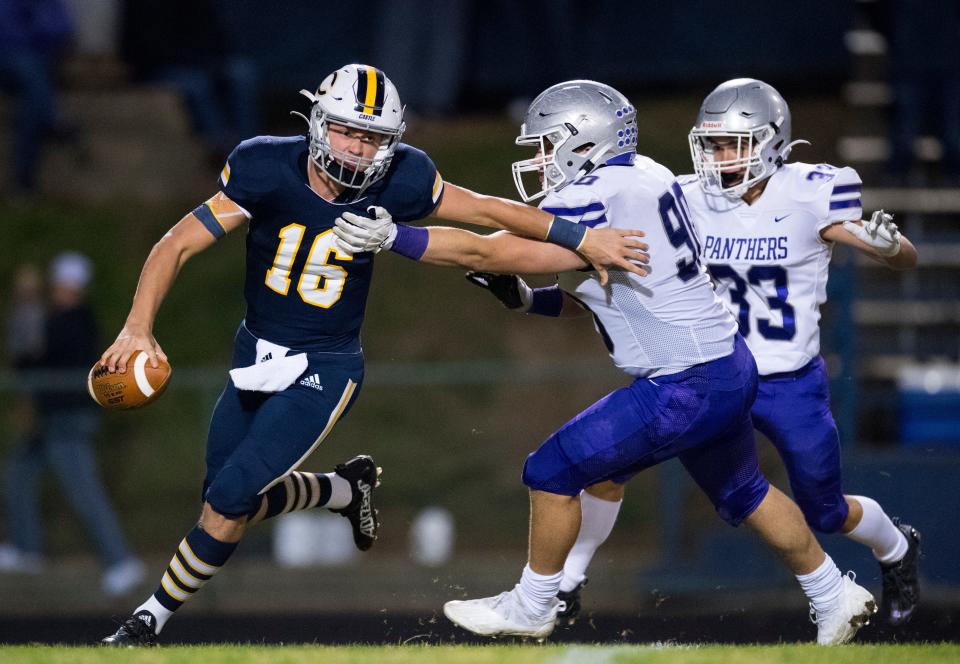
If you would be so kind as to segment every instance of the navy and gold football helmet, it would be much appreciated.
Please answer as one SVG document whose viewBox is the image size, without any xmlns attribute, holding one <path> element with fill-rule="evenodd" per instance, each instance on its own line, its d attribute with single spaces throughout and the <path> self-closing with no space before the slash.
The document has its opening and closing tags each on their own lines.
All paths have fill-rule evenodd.
<svg viewBox="0 0 960 664">
<path fill-rule="evenodd" d="M 403 119 L 404 109 L 396 88 L 380 69 L 363 64 L 347 64 L 328 75 L 313 93 L 306 90 L 300 92 L 313 103 L 307 121 L 309 126 L 310 158 L 334 181 L 354 191 L 354 198 L 359 198 L 365 189 L 385 175 L 406 127 Z M 328 140 L 330 123 L 381 134 L 383 138 L 375 155 L 370 159 L 360 159 L 334 149 Z"/>
</svg>

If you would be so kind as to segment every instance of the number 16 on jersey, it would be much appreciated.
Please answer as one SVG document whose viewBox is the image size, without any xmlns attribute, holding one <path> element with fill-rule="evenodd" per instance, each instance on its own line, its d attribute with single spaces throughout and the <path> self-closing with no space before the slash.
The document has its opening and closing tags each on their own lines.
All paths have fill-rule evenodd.
<svg viewBox="0 0 960 664">
<path fill-rule="evenodd" d="M 336 244 L 336 238 L 331 229 L 318 234 L 313 242 L 297 285 L 297 291 L 304 302 L 322 308 L 328 308 L 334 305 L 341 297 L 347 272 L 343 267 L 329 262 L 333 258 L 344 261 L 352 260 L 352 255 L 342 252 Z M 279 230 L 280 241 L 272 267 L 266 271 L 265 283 L 272 290 L 284 296 L 288 294 L 291 282 L 291 271 L 307 227 L 293 222 Z"/>
</svg>

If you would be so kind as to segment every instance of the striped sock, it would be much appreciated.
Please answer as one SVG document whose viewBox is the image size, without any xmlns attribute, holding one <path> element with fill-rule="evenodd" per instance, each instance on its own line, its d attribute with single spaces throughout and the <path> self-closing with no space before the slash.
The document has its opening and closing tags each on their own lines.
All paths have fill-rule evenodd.
<svg viewBox="0 0 960 664">
<path fill-rule="evenodd" d="M 238 544 L 219 541 L 201 529 L 199 525 L 193 528 L 181 542 L 169 564 L 153 597 L 165 608 L 171 612 L 175 611 L 210 579 L 230 557 Z"/>
<path fill-rule="evenodd" d="M 267 508 L 262 518 L 265 519 L 295 511 L 320 507 L 339 509 L 347 506 L 353 494 L 349 482 L 334 473 L 322 474 L 293 471 L 265 493 Z"/>
</svg>

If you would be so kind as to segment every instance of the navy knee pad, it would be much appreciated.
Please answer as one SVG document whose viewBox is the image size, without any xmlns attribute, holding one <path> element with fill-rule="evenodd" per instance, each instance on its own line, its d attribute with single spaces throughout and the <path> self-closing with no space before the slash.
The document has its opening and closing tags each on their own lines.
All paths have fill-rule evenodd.
<svg viewBox="0 0 960 664">
<path fill-rule="evenodd" d="M 544 445 L 538 450 L 528 456 L 524 465 L 522 476 L 522 481 L 529 489 L 570 496 L 578 495 L 584 486 L 575 486 L 576 483 L 570 472 L 563 472 L 552 459 L 555 455 L 556 449 Z"/>
<path fill-rule="evenodd" d="M 763 475 L 757 473 L 754 478 L 731 493 L 714 500 L 714 506 L 717 513 L 725 522 L 732 526 L 737 527 L 754 512 L 766 496 L 769 490 L 769 483 Z"/>
<path fill-rule="evenodd" d="M 258 493 L 270 480 L 264 481 L 260 473 L 252 472 L 247 464 L 227 463 L 213 480 L 207 490 L 204 499 L 220 514 L 229 518 L 235 518 L 255 513 L 260 506 L 262 498 Z"/>
<path fill-rule="evenodd" d="M 847 518 L 849 509 L 845 498 L 842 494 L 838 496 L 819 497 L 815 499 L 807 499 L 797 498 L 797 502 L 808 524 L 812 530 L 825 534 L 831 534 L 839 532 Z"/>
</svg>

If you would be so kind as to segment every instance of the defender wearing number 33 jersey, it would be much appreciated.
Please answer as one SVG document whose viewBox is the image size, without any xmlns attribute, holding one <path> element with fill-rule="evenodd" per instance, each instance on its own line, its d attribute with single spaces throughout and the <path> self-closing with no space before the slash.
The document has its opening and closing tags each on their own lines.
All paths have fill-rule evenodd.
<svg viewBox="0 0 960 664">
<path fill-rule="evenodd" d="M 877 502 L 865 496 L 845 495 L 842 485 L 839 434 L 831 412 L 826 367 L 820 353 L 819 308 L 825 300 L 829 264 L 835 242 L 845 243 L 894 269 L 911 268 L 916 262 L 916 250 L 883 212 L 876 213 L 868 224 L 862 225 L 861 179 L 854 169 L 826 164 L 784 163 L 790 151 L 790 115 L 786 103 L 770 85 L 750 79 L 738 79 L 721 85 L 705 99 L 689 137 L 696 175 L 680 179 L 702 242 L 702 256 L 721 296 L 738 320 L 740 331 L 756 359 L 761 380 L 751 416 L 757 429 L 771 440 L 786 465 L 793 494 L 812 529 L 824 533 L 841 533 L 869 547 L 880 564 L 883 583 L 882 613 L 889 624 L 901 625 L 910 619 L 918 602 L 917 579 L 919 536 L 914 528 L 888 517 Z"/>
<path fill-rule="evenodd" d="M 706 194 L 696 175 L 679 178 L 702 244 L 702 256 L 716 285 L 716 290 L 737 318 L 740 330 L 756 359 L 760 376 L 799 370 L 820 354 L 819 307 L 825 301 L 828 270 L 834 243 L 824 239 L 820 233 L 835 223 L 861 218 L 861 180 L 852 168 L 790 163 L 777 170 L 768 180 L 762 196 L 752 205 L 722 196 Z"/>
</svg>

